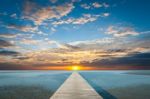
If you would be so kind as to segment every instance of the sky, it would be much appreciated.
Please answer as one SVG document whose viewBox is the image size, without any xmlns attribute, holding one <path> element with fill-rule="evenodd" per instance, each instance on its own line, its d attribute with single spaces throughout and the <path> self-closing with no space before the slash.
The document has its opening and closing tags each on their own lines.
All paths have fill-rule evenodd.
<svg viewBox="0 0 150 99">
<path fill-rule="evenodd" d="M 150 4 L 150 0 L 1 0 L 0 7 L 0 70 L 31 70 L 42 70 L 61 69 L 65 70 L 69 66 L 77 65 L 81 66 L 85 69 L 94 69 L 98 70 L 107 69 L 150 69 Z"/>
</svg>

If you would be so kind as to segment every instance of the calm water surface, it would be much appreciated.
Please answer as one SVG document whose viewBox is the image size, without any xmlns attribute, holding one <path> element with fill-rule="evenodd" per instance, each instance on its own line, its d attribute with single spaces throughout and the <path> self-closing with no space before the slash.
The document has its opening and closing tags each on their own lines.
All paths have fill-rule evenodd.
<svg viewBox="0 0 150 99">
<path fill-rule="evenodd" d="M 0 71 L 0 99 L 27 99 L 28 96 L 28 99 L 48 99 L 59 87 L 69 76 L 72 73 L 69 71 Z M 134 71 L 130 70 L 131 71 L 81 71 L 79 72 L 89 83 L 98 93 L 104 97 L 104 99 L 150 99 L 150 70 L 145 71 L 143 70 L 138 70 Z"/>
</svg>

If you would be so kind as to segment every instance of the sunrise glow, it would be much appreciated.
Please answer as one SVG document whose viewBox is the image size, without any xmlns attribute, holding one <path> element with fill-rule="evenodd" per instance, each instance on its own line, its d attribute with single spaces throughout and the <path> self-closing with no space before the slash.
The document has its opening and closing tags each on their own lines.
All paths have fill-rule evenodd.
<svg viewBox="0 0 150 99">
<path fill-rule="evenodd" d="M 71 66 L 71 70 L 76 71 L 81 70 L 81 67 L 79 66 Z"/>
</svg>

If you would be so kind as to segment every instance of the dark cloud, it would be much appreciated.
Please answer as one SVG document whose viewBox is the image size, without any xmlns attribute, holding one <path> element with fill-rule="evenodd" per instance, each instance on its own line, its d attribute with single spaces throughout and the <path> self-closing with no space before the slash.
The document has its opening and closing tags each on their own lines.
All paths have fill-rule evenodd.
<svg viewBox="0 0 150 99">
<path fill-rule="evenodd" d="M 0 37 L 3 38 L 15 38 L 16 36 L 16 34 L 4 33 L 0 33 Z"/>
<path fill-rule="evenodd" d="M 89 66 L 102 67 L 100 66 L 108 68 L 110 67 L 110 68 L 114 66 L 117 66 L 118 68 L 118 69 L 123 67 L 121 66 L 126 66 L 130 67 L 128 66 L 135 67 L 133 66 L 137 67 L 135 69 L 143 67 L 143 69 L 145 68 L 149 68 L 150 70 L 150 53 L 133 53 L 129 55 L 124 57 L 116 58 L 102 59 L 103 60 L 96 59 L 92 61 L 94 62 L 87 62 L 87 61 L 80 63 L 86 66 Z"/>
<path fill-rule="evenodd" d="M 66 44 L 61 44 L 61 47 L 67 49 L 74 49 L 72 50 L 80 49 L 80 47 L 75 46 L 68 44 L 64 43 Z"/>
<path fill-rule="evenodd" d="M 107 52 L 124 52 L 128 51 L 128 49 L 108 49 Z"/>
<path fill-rule="evenodd" d="M 13 70 L 17 69 L 19 65 L 18 64 L 10 63 L 0 63 L 0 70 Z"/>
<path fill-rule="evenodd" d="M 16 56 L 21 54 L 18 52 L 12 51 L 2 50 L 1 52 L 0 50 L 0 55 L 7 56 Z"/>
<path fill-rule="evenodd" d="M 0 48 L 7 47 L 14 46 L 14 45 L 7 41 L 0 39 Z"/>
<path fill-rule="evenodd" d="M 31 57 L 21 56 L 17 56 L 19 57 L 15 57 L 14 59 L 23 60 L 29 59 Z"/>
<path fill-rule="evenodd" d="M 7 62 L 3 63 L 0 63 L 0 70 L 46 70 L 44 69 L 48 70 L 46 69 L 53 67 L 57 67 L 55 68 L 62 66 L 60 67 L 65 67 L 68 65 L 54 64 L 49 63 L 43 64 L 31 64 L 33 65 L 29 64 L 22 64 L 16 63 Z"/>
<path fill-rule="evenodd" d="M 7 63 L 0 63 L 0 70 L 32 70 L 37 68 L 32 68 L 32 66 L 28 66 L 24 64 L 13 63 L 9 63 L 5 62 Z"/>
<path fill-rule="evenodd" d="M 68 61 L 68 59 L 62 59 L 63 62 Z"/>
<path fill-rule="evenodd" d="M 60 63 L 62 62 L 58 62 L 56 63 L 33 63 L 32 66 L 36 68 L 37 67 L 47 67 L 60 66 L 65 66 L 72 65 L 72 64 L 68 62 L 64 63 L 66 62 Z"/>
</svg>

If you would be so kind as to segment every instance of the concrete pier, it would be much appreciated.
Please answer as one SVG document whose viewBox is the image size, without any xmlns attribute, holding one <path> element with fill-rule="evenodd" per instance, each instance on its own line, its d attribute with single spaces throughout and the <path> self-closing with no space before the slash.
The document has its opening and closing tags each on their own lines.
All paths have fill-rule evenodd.
<svg viewBox="0 0 150 99">
<path fill-rule="evenodd" d="M 60 87 L 54 94 L 51 98 L 50 96 L 50 99 L 104 99 L 88 84 L 87 82 L 79 73 L 75 72 L 73 72 L 68 78 Z"/>
</svg>

